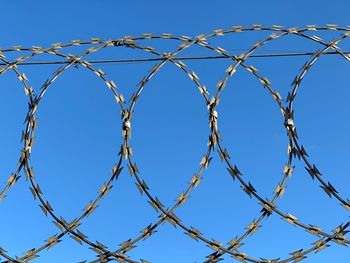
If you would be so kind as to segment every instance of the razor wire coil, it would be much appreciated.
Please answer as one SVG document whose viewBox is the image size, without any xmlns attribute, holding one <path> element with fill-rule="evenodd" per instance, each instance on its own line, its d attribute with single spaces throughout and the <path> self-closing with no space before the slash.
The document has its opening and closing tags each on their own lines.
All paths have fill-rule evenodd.
<svg viewBox="0 0 350 263">
<path fill-rule="evenodd" d="M 311 25 L 304 28 L 284 28 L 279 26 L 267 27 L 255 24 L 251 27 L 236 26 L 226 30 L 215 30 L 212 34 L 190 37 L 167 34 L 157 35 L 147 34 L 137 37 L 128 36 L 114 40 L 91 39 L 90 41 L 73 41 L 67 44 L 54 44 L 48 48 L 34 47 L 30 48 L 16 47 L 0 50 L 0 58 L 4 66 L 0 70 L 0 76 L 10 70 L 14 71 L 23 86 L 28 99 L 28 112 L 25 119 L 25 128 L 22 134 L 23 146 L 16 171 L 7 179 L 7 183 L 0 193 L 0 200 L 4 200 L 8 191 L 20 180 L 20 171 L 24 172 L 34 199 L 38 199 L 39 206 L 44 214 L 52 219 L 58 229 L 57 233 L 48 237 L 40 247 L 27 250 L 22 257 L 9 255 L 0 243 L 0 255 L 7 260 L 3 262 L 27 262 L 37 258 L 42 251 L 57 245 L 66 234 L 79 243 L 85 244 L 96 253 L 97 258 L 88 262 L 108 262 L 113 260 L 119 262 L 135 262 L 148 263 L 145 259 L 135 260 L 130 258 L 127 253 L 144 240 L 154 235 L 161 224 L 167 222 L 182 229 L 190 238 L 203 243 L 214 251 L 202 261 L 208 263 L 221 261 L 224 254 L 228 254 L 233 258 L 242 262 L 271 263 L 298 262 L 303 260 L 312 252 L 318 252 L 328 247 L 330 242 L 346 245 L 350 244 L 346 236 L 350 222 L 342 223 L 335 227 L 332 234 L 325 232 L 319 226 L 301 221 L 293 214 L 279 210 L 275 202 L 281 198 L 286 190 L 285 184 L 293 173 L 293 161 L 296 157 L 304 162 L 306 170 L 313 180 L 318 183 L 326 195 L 333 197 L 346 209 L 350 211 L 350 201 L 342 196 L 331 183 L 323 179 L 319 170 L 311 161 L 304 146 L 300 144 L 294 119 L 294 105 L 300 85 L 306 74 L 321 56 L 331 51 L 350 61 L 350 57 L 347 52 L 342 52 L 337 45 L 350 36 L 350 27 L 339 27 L 335 25 L 329 25 L 322 27 Z M 93 73 L 103 81 L 114 97 L 121 110 L 122 130 L 123 141 L 121 145 L 118 160 L 112 170 L 112 174 L 100 187 L 95 199 L 86 204 L 81 214 L 69 222 L 55 212 L 49 201 L 44 196 L 44 192 L 37 183 L 30 160 L 37 123 L 35 115 L 46 92 L 55 81 L 71 66 L 79 66 Z M 152 193 L 135 162 L 130 141 L 132 123 L 136 105 L 148 83 L 167 62 L 172 63 L 188 76 L 189 80 L 194 83 L 204 100 L 208 113 L 209 134 L 208 147 L 200 162 L 200 167 L 189 182 L 189 186 L 176 198 L 176 202 L 169 208 L 156 196 Z M 259 194 L 252 183 L 245 180 L 237 164 L 232 161 L 219 130 L 218 106 L 221 94 L 230 80 L 236 73 L 238 67 L 242 67 L 258 79 L 276 103 L 281 112 L 288 138 L 288 155 L 281 180 L 277 184 L 272 197 L 267 199 Z M 215 150 L 225 165 L 230 176 L 239 183 L 243 191 L 251 198 L 258 200 L 261 207 L 258 219 L 250 222 L 243 234 L 232 239 L 227 246 L 213 238 L 205 236 L 196 227 L 188 226 L 174 212 L 187 201 L 192 190 L 198 187 L 215 154 Z M 89 240 L 87 233 L 83 233 L 79 228 L 85 218 L 94 212 L 101 200 L 107 196 L 122 172 L 123 167 L 127 167 L 140 193 L 145 195 L 151 207 L 161 214 L 157 220 L 145 226 L 139 235 L 121 243 L 119 248 L 110 250 L 102 242 Z M 300 73 L 295 78 L 292 84 L 292 89 L 285 98 L 272 88 L 269 80 L 260 74 L 255 67 L 245 63 L 259 48 L 272 41 L 290 35 L 298 36 L 321 45 L 322 49 L 315 52 L 310 60 L 304 64 Z M 279 258 L 271 259 L 251 257 L 242 251 L 244 239 L 261 229 L 261 222 L 273 213 L 275 213 L 288 223 L 298 227 L 319 238 L 310 248 L 293 251 L 284 259 Z M 124 98 L 114 81 L 109 79 L 105 73 L 83 58 L 106 48 L 117 48 L 119 47 L 135 49 L 158 56 L 160 61 L 140 82 L 137 91 L 129 98 Z M 197 74 L 189 69 L 183 61 L 176 59 L 177 55 L 195 45 L 216 52 L 218 55 L 232 60 L 232 64 L 226 69 L 226 76 L 217 83 L 217 92 L 211 96 L 206 87 L 201 83 Z M 27 76 L 19 70 L 18 66 L 30 59 L 44 53 L 65 59 L 64 65 L 58 68 L 50 79 L 42 85 L 37 95 L 29 84 Z M 207 42 L 212 38 L 245 31 L 262 31 L 273 32 L 267 38 L 256 43 L 250 50 L 238 56 L 230 54 L 223 48 L 211 45 Z M 162 53 L 149 46 L 143 46 L 138 43 L 148 39 L 156 39 L 177 41 L 181 42 L 177 50 L 171 53 Z M 326 42 L 317 36 L 304 34 L 311 31 L 324 31 L 335 30 L 342 33 L 339 38 L 330 42 Z M 80 55 L 62 54 L 61 49 L 77 46 L 93 45 Z M 11 62 L 7 60 L 6 53 L 23 52 L 31 52 L 26 56 L 21 56 Z"/>
</svg>

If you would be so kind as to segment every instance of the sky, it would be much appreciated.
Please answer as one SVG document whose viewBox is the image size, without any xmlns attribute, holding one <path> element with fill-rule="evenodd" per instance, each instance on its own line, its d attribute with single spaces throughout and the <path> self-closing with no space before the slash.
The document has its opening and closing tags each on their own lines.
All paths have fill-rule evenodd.
<svg viewBox="0 0 350 263">
<path fill-rule="evenodd" d="M 312 24 L 320 25 L 333 24 L 346 27 L 350 3 L 346 1 L 207 1 L 137 1 L 87 0 L 50 2 L 39 0 L 25 1 L 2 1 L 2 30 L 0 40 L 1 48 L 41 46 L 48 47 L 54 43 L 68 43 L 72 40 L 96 38 L 117 40 L 125 36 L 140 36 L 144 33 L 194 36 L 210 34 L 215 29 L 227 29 L 237 25 L 248 27 L 255 23 L 269 26 L 301 27 Z M 78 66 L 67 69 L 49 88 L 40 102 L 36 115 L 38 122 L 30 162 L 45 199 L 49 201 L 57 216 L 69 221 L 81 215 L 85 206 L 97 197 L 99 189 L 111 176 L 111 168 L 118 163 L 122 136 L 121 108 L 104 82 L 88 69 Z M 180 194 L 188 188 L 190 179 L 199 171 L 201 159 L 208 149 L 209 126 L 207 105 L 194 82 L 173 64 L 168 61 L 149 82 L 136 103 L 131 124 L 132 134 L 130 141 L 141 179 L 147 183 L 151 195 L 158 198 L 166 208 L 171 208 Z M 229 153 L 232 164 L 238 166 L 244 180 L 251 183 L 262 198 L 271 200 L 276 186 L 283 178 L 283 169 L 288 160 L 288 138 L 279 107 L 256 77 L 239 66 L 235 75 L 230 78 L 217 107 L 219 128 L 223 146 Z M 348 137 L 350 131 L 348 99 L 348 61 L 338 55 L 328 55 L 320 58 L 311 68 L 300 85 L 294 104 L 295 120 L 300 144 L 305 147 L 311 163 L 317 165 L 325 182 L 330 181 L 345 201 L 350 196 L 348 169 L 350 143 Z M 174 212 L 184 225 L 198 229 L 209 240 L 213 239 L 225 244 L 235 237 L 243 235 L 249 223 L 259 218 L 261 207 L 258 200 L 247 195 L 238 180 L 233 180 L 215 149 L 211 154 L 212 160 L 208 168 L 203 171 L 200 185 L 191 191 L 189 200 Z M 95 212 L 83 220 L 78 229 L 93 242 L 97 240 L 112 250 L 118 249 L 120 243 L 138 236 L 145 227 L 158 221 L 161 214 L 151 207 L 147 195 L 141 195 L 128 171 L 127 161 L 123 160 L 123 169 L 108 195 L 100 201 Z M 23 252 L 42 246 L 48 238 L 60 232 L 50 215 L 45 216 L 30 190 L 31 185 L 21 170 L 19 182 L 7 191 L 5 199 L 0 204 L 0 246 L 13 258 L 24 256 Z M 303 160 L 294 159 L 292 164 L 295 168 L 292 177 L 287 179 L 284 197 L 276 201 L 277 208 L 284 213 L 290 213 L 307 225 L 317 225 L 327 233 L 349 220 L 348 212 L 335 197 L 330 198 L 308 174 Z M 1 104 L 0 189 L 6 186 L 6 180 L 17 168 L 22 147 L 21 136 L 29 103 L 22 85 L 12 70 L 0 76 L 3 100 Z M 284 221 L 279 214 L 273 213 L 260 223 L 261 227 L 256 233 L 245 238 L 239 250 L 254 258 L 285 259 L 300 248 L 306 250 L 320 238 Z M 145 259 L 151 262 L 204 262 L 213 251 L 204 242 L 191 239 L 180 227 L 165 223 L 148 239 L 139 241 L 127 254 L 133 260 Z M 281 94 L 284 105 L 293 80 L 310 56 L 297 57 L 249 58 L 245 65 L 252 65 L 271 82 L 272 88 Z M 108 79 L 116 83 L 118 93 L 123 94 L 126 107 L 130 107 L 130 97 L 137 90 L 138 84 L 159 61 L 131 63 L 93 64 L 94 69 L 103 69 Z M 48 250 L 41 251 L 33 262 L 89 262 L 96 259 L 96 254 L 86 243 L 81 245 L 66 234 L 59 244 Z M 211 96 L 216 94 L 218 82 L 225 77 L 225 71 L 234 61 L 226 59 L 210 60 L 185 60 L 188 70 L 197 74 L 200 84 L 206 86 Z M 227 35 L 207 40 L 212 46 L 225 48 L 228 53 L 237 55 L 247 51 L 258 41 L 266 39 L 272 32 L 254 31 Z M 293 34 L 264 45 L 255 53 L 264 54 L 295 52 L 316 52 L 322 45 Z M 126 47 L 109 47 L 87 56 L 85 60 L 157 58 L 147 52 Z M 36 95 L 40 93 L 40 88 L 58 69 L 59 65 L 23 66 L 17 69 L 25 74 Z M 350 251 L 344 246 L 329 241 L 330 247 L 317 253 L 310 253 L 304 262 L 348 262 Z M 136 42 L 141 46 L 152 46 L 159 52 L 173 53 L 182 42 L 178 40 L 150 39 Z M 193 45 L 178 56 L 215 56 L 219 54 L 202 46 Z M 340 38 L 339 31 L 318 32 L 314 31 L 305 34 L 320 36 L 327 42 Z M 59 56 L 41 54 L 31 58 L 30 62 L 63 61 Z M 63 54 L 83 54 L 89 46 L 79 46 L 58 50 Z M 11 60 L 30 53 L 15 51 L 4 54 Z M 343 50 L 350 50 L 347 38 L 338 45 Z M 222 262 L 239 262 L 225 253 Z"/>
</svg>

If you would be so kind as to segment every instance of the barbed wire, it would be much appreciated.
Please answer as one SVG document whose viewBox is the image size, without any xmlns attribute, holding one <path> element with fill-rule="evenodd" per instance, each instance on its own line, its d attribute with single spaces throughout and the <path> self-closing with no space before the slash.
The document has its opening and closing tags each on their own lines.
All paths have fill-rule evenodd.
<svg viewBox="0 0 350 263">
<path fill-rule="evenodd" d="M 329 25 L 322 27 L 311 25 L 304 28 L 284 28 L 280 26 L 266 27 L 259 25 L 248 27 L 235 26 L 227 30 L 219 29 L 210 34 L 193 37 L 166 34 L 158 35 L 146 34 L 136 37 L 128 36 L 114 40 L 103 40 L 96 38 L 86 41 L 75 40 L 67 44 L 57 43 L 48 48 L 34 47 L 29 48 L 17 47 L 0 50 L 0 58 L 4 67 L 0 69 L 0 76 L 12 69 L 24 87 L 28 100 L 28 112 L 25 119 L 25 128 L 22 133 L 23 146 L 16 171 L 7 179 L 7 183 L 0 193 L 0 200 L 4 200 L 8 192 L 20 180 L 20 172 L 23 170 L 33 196 L 44 214 L 52 219 L 59 232 L 49 236 L 40 247 L 25 251 L 23 256 L 10 256 L 1 244 L 0 255 L 7 260 L 3 262 L 28 262 L 38 257 L 39 253 L 60 243 L 62 238 L 67 235 L 80 244 L 85 244 L 96 253 L 97 258 L 89 262 L 108 262 L 112 260 L 119 262 L 135 262 L 148 263 L 145 259 L 136 260 L 129 258 L 128 253 L 143 241 L 154 235 L 161 224 L 167 222 L 183 230 L 190 238 L 203 243 L 213 250 L 203 262 L 217 262 L 223 260 L 222 255 L 227 254 L 240 262 L 274 263 L 281 262 L 298 262 L 304 259 L 312 252 L 316 253 L 328 247 L 330 241 L 347 246 L 350 242 L 346 236 L 350 221 L 337 225 L 331 233 L 324 232 L 321 227 L 314 224 L 301 222 L 294 214 L 277 209 L 276 201 L 285 194 L 287 181 L 293 174 L 295 157 L 305 163 L 307 172 L 315 180 L 329 197 L 334 197 L 345 209 L 350 210 L 350 200 L 343 198 L 332 184 L 322 178 L 319 169 L 311 162 L 306 149 L 299 142 L 294 119 L 294 104 L 299 86 L 309 70 L 322 55 L 337 54 L 349 61 L 348 52 L 342 52 L 337 45 L 350 36 L 350 27 L 339 27 L 335 25 Z M 112 174 L 99 188 L 97 197 L 84 206 L 82 214 L 69 221 L 57 214 L 36 180 L 30 160 L 37 124 L 35 115 L 46 92 L 53 83 L 71 66 L 80 66 L 93 73 L 104 82 L 114 97 L 121 110 L 122 130 L 122 142 L 116 163 L 112 170 Z M 136 105 L 148 83 L 164 65 L 169 62 L 173 64 L 188 76 L 197 88 L 204 100 L 208 113 L 209 135 L 207 149 L 200 161 L 200 166 L 189 182 L 189 186 L 177 197 L 175 203 L 169 208 L 152 192 L 133 159 L 133 150 L 130 142 L 132 121 Z M 283 176 L 274 189 L 272 198 L 265 198 L 258 193 L 253 183 L 244 180 L 238 166 L 231 161 L 228 149 L 224 145 L 218 126 L 219 119 L 217 109 L 222 91 L 227 86 L 229 79 L 235 75 L 239 66 L 241 66 L 259 80 L 280 109 L 288 137 L 288 156 L 283 171 Z M 195 227 L 187 226 L 175 212 L 181 206 L 188 200 L 191 192 L 198 187 L 211 163 L 215 150 L 227 168 L 229 174 L 251 198 L 258 200 L 261 207 L 258 218 L 251 220 L 243 234 L 233 237 L 226 247 L 221 241 L 204 235 Z M 150 205 L 157 213 L 157 220 L 145 226 L 139 235 L 122 242 L 117 249 L 109 250 L 106 245 L 98 241 L 91 241 L 87 234 L 79 229 L 84 219 L 93 213 L 102 199 L 107 196 L 123 171 L 126 165 L 130 174 L 134 177 L 136 186 L 141 194 L 147 198 Z M 306 62 L 292 84 L 292 90 L 285 99 L 271 87 L 270 81 L 259 73 L 254 66 L 244 64 L 248 58 L 269 55 L 253 54 L 261 47 L 275 40 L 290 35 L 294 35 L 321 45 L 323 49 L 313 52 L 304 53 L 313 57 Z M 261 258 L 257 259 L 242 251 L 244 240 L 262 228 L 261 222 L 273 213 L 278 215 L 286 222 L 302 229 L 318 238 L 308 249 L 293 250 L 284 260 L 279 257 L 272 259 Z M 151 61 L 159 61 L 140 82 L 137 91 L 127 99 L 120 93 L 114 81 L 109 79 L 101 69 L 94 68 L 92 64 L 111 62 L 113 60 L 95 61 L 84 60 L 86 56 L 104 49 L 123 47 L 142 51 L 157 56 Z M 199 46 L 217 53 L 214 57 L 232 59 L 232 64 L 226 69 L 226 75 L 217 85 L 217 92 L 211 96 L 205 85 L 201 84 L 198 75 L 181 60 L 190 60 L 192 57 L 176 57 L 191 46 Z M 223 47 L 209 45 L 208 40 L 217 37 L 245 31 L 262 31 L 273 32 L 266 39 L 258 42 L 249 50 L 239 55 L 229 54 Z M 19 65 L 34 65 L 36 64 L 62 64 L 48 80 L 42 85 L 37 95 L 29 84 L 27 76 L 18 69 Z M 181 42 L 173 53 L 158 52 L 153 47 L 140 45 L 139 42 L 150 39 L 171 40 Z M 332 30 L 343 32 L 341 37 L 327 43 L 317 36 L 305 33 Z M 91 45 L 82 55 L 63 54 L 60 50 L 70 47 Z M 46 62 L 26 62 L 41 54 L 50 54 L 65 60 Z M 29 51 L 29 55 L 17 57 L 14 61 L 8 61 L 6 53 Z"/>
</svg>

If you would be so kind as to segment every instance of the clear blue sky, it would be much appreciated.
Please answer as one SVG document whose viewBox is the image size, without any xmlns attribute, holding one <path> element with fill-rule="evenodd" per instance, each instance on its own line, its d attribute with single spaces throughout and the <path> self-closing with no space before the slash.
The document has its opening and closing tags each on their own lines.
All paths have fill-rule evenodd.
<svg viewBox="0 0 350 263">
<path fill-rule="evenodd" d="M 144 33 L 185 35 L 192 36 L 209 33 L 215 29 L 241 25 L 262 24 L 268 26 L 300 27 L 310 24 L 336 24 L 347 27 L 350 3 L 346 1 L 182 1 L 114 1 L 110 0 L 90 1 L 12 1 L 2 1 L 1 11 L 2 25 L 0 45 L 4 49 L 14 45 L 47 47 L 56 42 L 66 43 L 73 39 L 87 40 L 93 37 L 116 39 L 126 35 L 138 36 Z M 39 124 L 31 159 L 40 188 L 57 213 L 69 220 L 78 216 L 85 205 L 95 197 L 99 188 L 109 177 L 122 141 L 121 132 L 120 108 L 103 82 L 86 69 L 71 68 L 52 85 L 41 102 L 37 114 Z M 206 150 L 209 132 L 207 111 L 203 99 L 195 86 L 184 73 L 169 63 L 150 82 L 135 108 L 131 143 L 141 176 L 147 183 L 152 193 L 159 198 L 166 207 L 171 207 L 176 197 L 187 187 L 187 183 L 199 167 L 199 163 Z M 270 198 L 277 183 L 282 177 L 282 170 L 287 158 L 287 138 L 279 108 L 256 78 L 240 68 L 223 93 L 218 107 L 220 128 L 225 146 L 229 151 L 234 164 L 239 167 L 245 180 L 252 182 L 261 196 Z M 326 181 L 330 180 L 344 199 L 350 195 L 348 174 L 350 125 L 347 120 L 349 115 L 348 62 L 338 56 L 326 56 L 318 61 L 303 81 L 295 105 L 295 118 L 301 144 L 305 146 L 312 162 L 317 164 Z M 238 181 L 233 181 L 216 154 L 199 187 L 192 192 L 189 201 L 175 212 L 185 225 L 197 228 L 207 237 L 226 243 L 236 236 L 242 235 L 249 222 L 259 217 L 260 207 L 256 199 L 250 199 L 242 190 Z M 102 200 L 96 212 L 85 220 L 80 229 L 93 241 L 98 240 L 112 249 L 118 248 L 118 244 L 138 235 L 140 230 L 156 220 L 159 215 L 148 205 L 146 196 L 140 196 L 133 179 L 125 168 L 107 198 Z M 44 240 L 59 231 L 50 217 L 45 217 L 30 192 L 29 185 L 23 176 L 0 205 L 0 246 L 6 249 L 11 256 L 21 256 L 24 251 L 41 246 Z M 319 225 L 327 232 L 349 219 L 348 213 L 334 197 L 330 199 L 305 171 L 303 162 L 297 161 L 294 175 L 287 183 L 287 193 L 276 203 L 279 209 L 297 216 L 302 222 Z M 12 71 L 0 77 L 2 100 L 0 107 L 2 119 L 0 158 L 0 177 L 3 183 L 16 168 L 21 146 L 20 138 L 28 103 L 20 83 Z M 213 251 L 202 243 L 191 240 L 181 229 L 165 224 L 158 228 L 158 232 L 127 254 L 133 259 L 146 259 L 152 262 L 202 262 Z M 275 214 L 262 222 L 262 229 L 251 237 L 247 237 L 241 250 L 254 258 L 287 258 L 290 252 L 308 247 L 318 239 L 301 229 L 291 226 Z M 246 64 L 255 66 L 263 76 L 267 76 L 275 89 L 285 96 L 290 89 L 290 83 L 309 57 L 249 59 Z M 118 90 L 127 98 L 136 90 L 136 86 L 156 62 L 98 65 L 118 86 Z M 70 238 L 65 236 L 60 244 L 49 250 L 41 252 L 35 262 L 75 262 L 94 259 L 95 255 L 85 244 L 81 246 Z M 212 94 L 217 82 L 225 76 L 225 70 L 231 63 L 226 60 L 185 62 L 196 73 Z M 227 36 L 209 41 L 214 45 L 220 45 L 234 55 L 243 52 L 256 42 L 267 37 L 268 31 Z M 260 48 L 259 53 L 316 51 L 322 46 L 291 35 Z M 331 248 L 316 254 L 311 253 L 305 262 L 348 262 L 350 250 L 331 242 Z M 19 70 L 25 72 L 36 93 L 58 66 L 23 66 Z M 143 52 L 122 48 L 111 49 L 91 55 L 88 59 L 141 58 L 151 56 Z M 159 52 L 172 52 L 181 42 L 150 40 L 139 44 L 154 46 Z M 182 55 L 217 55 L 201 47 L 194 47 L 185 51 Z M 340 37 L 338 32 L 314 32 L 328 41 Z M 35 56 L 32 61 L 57 60 L 53 55 Z M 82 54 L 84 48 L 62 50 L 62 53 Z M 350 50 L 348 39 L 338 45 L 344 50 Z M 225 262 L 236 261 L 226 255 Z M 18 53 L 9 56 L 13 58 L 24 54 Z"/>
</svg>

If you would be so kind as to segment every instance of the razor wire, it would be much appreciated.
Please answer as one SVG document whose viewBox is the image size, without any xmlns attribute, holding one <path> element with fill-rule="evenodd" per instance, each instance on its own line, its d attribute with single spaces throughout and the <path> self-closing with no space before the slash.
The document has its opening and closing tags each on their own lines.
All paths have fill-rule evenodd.
<svg viewBox="0 0 350 263">
<path fill-rule="evenodd" d="M 96 253 L 97 258 L 88 262 L 108 262 L 112 260 L 119 262 L 135 262 L 148 263 L 145 259 L 134 260 L 128 256 L 128 252 L 145 240 L 157 233 L 157 228 L 165 222 L 177 226 L 192 239 L 202 242 L 213 250 L 203 262 L 219 262 L 224 254 L 228 254 L 233 258 L 242 262 L 271 263 L 298 262 L 304 259 L 312 252 L 316 253 L 330 246 L 329 241 L 347 246 L 350 242 L 346 236 L 350 221 L 337 225 L 331 233 L 324 232 L 321 227 L 314 224 L 302 222 L 292 213 L 279 210 L 276 204 L 278 198 L 282 198 L 286 190 L 286 182 L 292 176 L 294 168 L 293 162 L 296 158 L 303 161 L 307 172 L 329 197 L 333 197 L 346 209 L 350 211 L 350 201 L 341 195 L 331 183 L 321 177 L 322 173 L 311 161 L 306 149 L 299 141 L 294 120 L 294 103 L 300 85 L 306 74 L 319 58 L 330 51 L 350 61 L 350 57 L 347 52 L 342 52 L 337 45 L 350 36 L 350 27 L 339 27 L 335 25 L 320 26 L 312 25 L 302 28 L 284 28 L 280 26 L 266 27 L 259 25 L 248 27 L 235 26 L 227 30 L 219 29 L 210 34 L 193 37 L 164 34 L 160 35 L 146 34 L 137 37 L 127 36 L 120 39 L 104 40 L 94 38 L 88 41 L 75 40 L 67 44 L 56 43 L 47 49 L 35 46 L 30 48 L 16 47 L 0 50 L 0 59 L 5 66 L 0 70 L 0 76 L 12 69 L 23 86 L 28 99 L 28 110 L 25 120 L 25 128 L 22 133 L 23 146 L 16 171 L 7 179 L 7 183 L 0 193 L 0 201 L 4 200 L 8 191 L 20 180 L 20 171 L 24 172 L 34 199 L 38 204 L 44 215 L 50 217 L 58 229 L 58 233 L 49 236 L 40 247 L 25 251 L 23 256 L 10 256 L 2 244 L 0 244 L 0 255 L 8 262 L 28 262 L 38 257 L 41 252 L 59 244 L 62 238 L 67 235 L 80 244 L 85 244 Z M 112 170 L 112 175 L 98 188 L 98 194 L 94 200 L 87 203 L 82 213 L 69 222 L 56 212 L 44 195 L 43 191 L 36 180 L 30 158 L 34 141 L 34 133 L 38 126 L 35 115 L 46 92 L 55 81 L 71 66 L 79 66 L 93 73 L 102 80 L 111 92 L 120 108 L 122 124 L 121 128 L 123 141 L 121 145 L 118 160 Z M 200 166 L 194 176 L 189 181 L 189 186 L 178 195 L 174 204 L 169 208 L 152 192 L 133 159 L 133 151 L 130 141 L 132 120 L 137 104 L 148 83 L 169 61 L 186 74 L 204 100 L 208 115 L 209 132 L 207 149 L 200 161 Z M 244 180 L 237 164 L 232 162 L 219 130 L 219 121 L 217 107 L 220 100 L 221 93 L 240 66 L 260 81 L 263 87 L 274 100 L 281 113 L 288 138 L 288 155 L 282 177 L 275 187 L 273 196 L 269 198 L 261 196 L 254 187 L 254 183 Z M 215 151 L 225 165 L 229 174 L 249 197 L 258 200 L 261 207 L 258 219 L 249 222 L 243 234 L 235 236 L 226 246 L 215 238 L 205 236 L 196 228 L 185 224 L 175 212 L 178 208 L 186 203 L 191 192 L 200 185 L 214 155 Z M 109 250 L 104 243 L 91 241 L 87 234 L 78 229 L 82 222 L 97 209 L 99 202 L 107 196 L 123 171 L 123 167 L 126 167 L 135 180 L 135 184 L 141 195 L 145 195 L 149 204 L 157 213 L 157 220 L 145 226 L 139 235 L 122 242 L 117 249 Z M 261 75 L 254 66 L 245 64 L 246 60 L 254 55 L 255 51 L 276 39 L 282 38 L 289 35 L 297 36 L 322 45 L 322 49 L 315 52 L 310 60 L 306 62 L 292 83 L 292 89 L 285 100 L 273 87 L 267 77 Z M 268 217 L 274 212 L 287 222 L 302 229 L 318 238 L 310 248 L 294 250 L 284 259 L 277 257 L 273 259 L 251 257 L 242 251 L 244 239 L 261 229 L 263 220 Z M 158 56 L 160 61 L 139 83 L 137 91 L 129 98 L 125 99 L 118 89 L 117 85 L 101 69 L 97 69 L 84 57 L 104 49 L 121 47 L 135 49 Z M 233 63 L 226 69 L 226 76 L 217 83 L 217 92 L 211 95 L 205 85 L 201 83 L 197 74 L 175 56 L 194 45 L 216 52 L 219 56 L 231 59 Z M 35 94 L 34 89 L 29 85 L 27 76 L 18 69 L 19 65 L 40 54 L 49 54 L 64 59 L 64 65 L 58 68 L 50 79 L 43 83 L 38 94 Z M 210 45 L 208 41 L 212 38 L 246 31 L 263 31 L 272 32 L 267 38 L 256 43 L 250 50 L 237 56 L 230 54 L 222 47 Z M 171 53 L 158 52 L 155 48 L 141 45 L 143 40 L 156 39 L 180 42 L 178 49 Z M 327 31 L 328 30 L 340 31 L 341 35 L 338 39 L 328 42 L 315 35 L 308 36 L 307 32 Z M 61 50 L 69 47 L 92 45 L 83 53 L 79 55 L 64 54 Z M 6 53 L 31 52 L 26 56 L 19 56 L 13 61 L 8 61 Z"/>
</svg>

